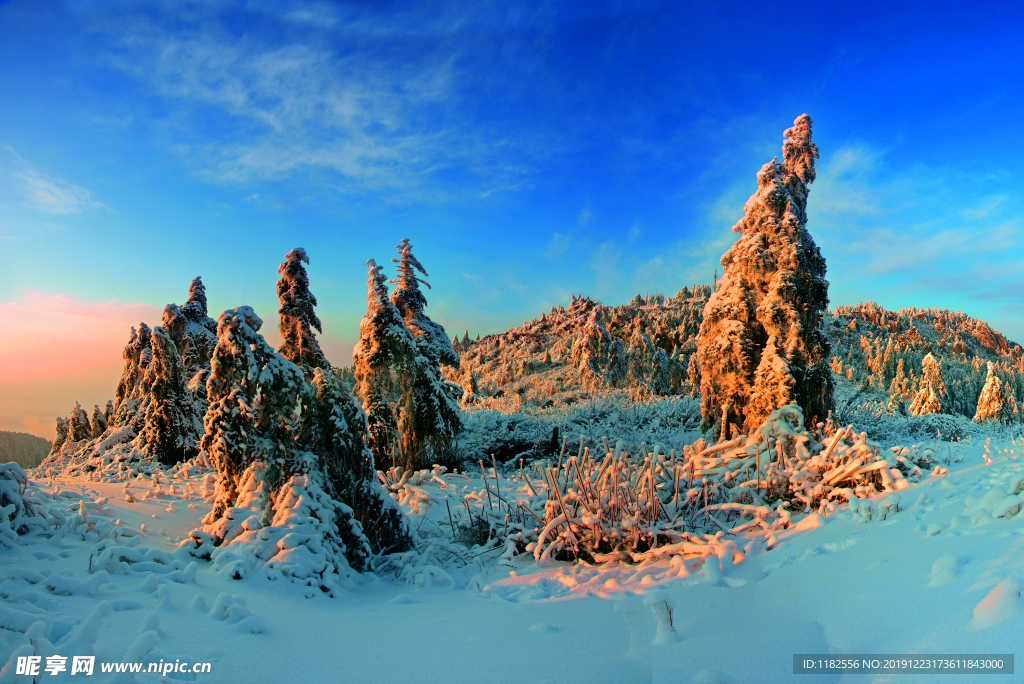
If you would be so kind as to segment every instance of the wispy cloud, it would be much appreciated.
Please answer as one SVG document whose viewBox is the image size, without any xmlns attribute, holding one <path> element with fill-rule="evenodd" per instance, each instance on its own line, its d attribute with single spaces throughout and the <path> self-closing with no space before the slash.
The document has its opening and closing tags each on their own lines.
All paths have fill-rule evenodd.
<svg viewBox="0 0 1024 684">
<path fill-rule="evenodd" d="M 552 234 L 551 239 L 548 243 L 544 251 L 544 256 L 549 259 L 554 259 L 564 254 L 572 242 L 571 236 L 557 232 Z"/>
<path fill-rule="evenodd" d="M 341 192 L 388 189 L 411 193 L 448 174 L 469 174 L 469 182 L 460 184 L 466 192 L 485 194 L 518 187 L 535 168 L 529 159 L 544 147 L 491 130 L 464 113 L 467 90 L 476 87 L 477 65 L 465 65 L 464 43 L 450 38 L 475 16 L 450 10 L 377 15 L 373 9 L 294 2 L 279 5 L 252 3 L 237 11 L 253 15 L 253 29 L 242 32 L 224 20 L 226 13 L 213 8 L 179 12 L 177 5 L 113 19 L 99 31 L 113 43 L 105 63 L 140 79 L 172 105 L 170 114 L 185 125 L 170 125 L 175 147 L 200 173 L 220 182 L 279 180 L 301 174 L 330 174 L 325 181 Z"/>
<path fill-rule="evenodd" d="M 75 214 L 106 207 L 92 196 L 89 190 L 63 179 L 45 174 L 27 161 L 12 147 L 6 145 L 1 148 L 5 153 L 0 164 L 0 171 L 10 179 L 10 184 L 19 191 L 22 201 L 35 209 L 54 214 Z"/>
</svg>

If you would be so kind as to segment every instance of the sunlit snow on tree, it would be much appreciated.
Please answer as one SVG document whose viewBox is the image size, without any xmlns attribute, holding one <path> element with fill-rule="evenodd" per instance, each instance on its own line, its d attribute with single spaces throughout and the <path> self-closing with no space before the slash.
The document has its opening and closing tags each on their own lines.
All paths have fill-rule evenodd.
<svg viewBox="0 0 1024 684">
<path fill-rule="evenodd" d="M 808 186 L 814 179 L 818 149 L 811 140 L 811 118 L 804 114 L 785 133 L 782 163 L 776 159 L 764 165 L 757 175 L 758 191 L 745 203 L 744 216 L 732 229 L 741 235 L 721 259 L 723 274 L 706 306 L 698 340 L 703 423 L 704 427 L 732 425 L 747 433 L 762 423 L 775 409 L 795 402 L 809 418 L 824 419 L 832 407 L 833 386 L 828 361 L 831 353 L 821 327 L 828 303 L 825 261 L 806 228 Z"/>
</svg>

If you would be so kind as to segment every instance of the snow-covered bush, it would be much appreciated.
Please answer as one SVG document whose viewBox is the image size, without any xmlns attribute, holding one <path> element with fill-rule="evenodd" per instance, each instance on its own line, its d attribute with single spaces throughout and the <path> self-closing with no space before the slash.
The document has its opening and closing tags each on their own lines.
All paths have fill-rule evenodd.
<svg viewBox="0 0 1024 684">
<path fill-rule="evenodd" d="M 584 402 L 513 412 L 504 412 L 493 409 L 467 407 L 463 413 L 463 430 L 459 444 L 462 453 L 472 464 L 483 457 L 486 461 L 492 456 L 501 463 L 516 465 L 519 459 L 532 461 L 538 458 L 557 456 L 566 443 L 576 444 L 581 436 L 593 442 L 605 436 L 614 441 L 622 440 L 628 449 L 635 449 L 642 442 L 663 444 L 665 448 L 681 448 L 696 437 L 700 421 L 700 405 L 689 396 L 651 396 L 637 402 L 625 391 L 604 391 Z"/>
<path fill-rule="evenodd" d="M 505 503 L 505 513 L 515 521 L 508 540 L 520 549 L 532 552 L 539 562 L 549 558 L 582 559 L 592 562 L 623 560 L 636 562 L 665 555 L 709 553 L 709 540 L 720 541 L 712 532 L 737 533 L 757 526 L 769 532 L 788 528 L 792 515 L 800 513 L 829 514 L 839 504 L 883 492 L 903 490 L 933 466 L 930 451 L 897 448 L 884 455 L 881 446 L 850 426 L 838 427 L 828 423 L 820 430 L 806 430 L 800 407 L 791 404 L 773 412 L 754 433 L 709 445 L 703 440 L 666 454 L 657 446 L 650 452 L 644 443 L 632 457 L 619 443 L 613 448 L 606 440 L 564 458 L 533 464 L 530 488 L 536 494 L 516 508 Z"/>
<path fill-rule="evenodd" d="M 25 495 L 28 482 L 24 471 L 17 463 L 2 463 L 0 467 L 0 547 L 13 548 L 18 542 L 18 537 L 31 531 L 53 527 L 53 522 L 43 506 Z"/>
</svg>

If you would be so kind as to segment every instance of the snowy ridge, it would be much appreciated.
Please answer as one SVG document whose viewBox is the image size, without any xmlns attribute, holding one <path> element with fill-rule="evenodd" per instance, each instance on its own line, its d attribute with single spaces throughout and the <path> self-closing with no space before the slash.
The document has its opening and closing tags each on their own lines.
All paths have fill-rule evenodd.
<svg viewBox="0 0 1024 684">
<path fill-rule="evenodd" d="M 695 394 L 699 384 L 690 363 L 704 306 L 710 291 L 707 285 L 684 288 L 675 296 L 639 295 L 625 305 L 608 307 L 585 296 L 573 297 L 569 308 L 558 306 L 534 320 L 500 334 L 470 340 L 467 332 L 455 345 L 462 361 L 459 370 L 442 365 L 448 379 L 463 387 L 463 403 L 509 411 L 533 407 L 568 405 L 584 401 L 594 390 L 622 389 L 640 398 L 653 395 Z"/>
</svg>

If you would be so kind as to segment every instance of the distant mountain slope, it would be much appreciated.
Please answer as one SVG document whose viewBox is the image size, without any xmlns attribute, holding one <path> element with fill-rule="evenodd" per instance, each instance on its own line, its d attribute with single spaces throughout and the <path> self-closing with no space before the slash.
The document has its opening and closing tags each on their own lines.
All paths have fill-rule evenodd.
<svg viewBox="0 0 1024 684">
<path fill-rule="evenodd" d="M 448 379 L 463 386 L 464 400 L 507 410 L 527 406 L 548 406 L 577 403 L 599 390 L 625 390 L 637 396 L 696 393 L 699 383 L 690 364 L 705 302 L 711 293 L 708 285 L 697 285 L 669 298 L 659 294 L 636 297 L 627 304 L 610 308 L 585 296 L 573 297 L 569 307 L 556 306 L 540 318 L 501 333 L 471 340 L 466 336 L 455 344 L 462 362 L 460 371 L 448 368 Z"/>
<path fill-rule="evenodd" d="M 36 467 L 49 452 L 51 444 L 48 440 L 25 433 L 0 431 L 0 463 L 16 462 L 24 468 Z"/>
<path fill-rule="evenodd" d="M 1022 415 L 1019 408 L 1024 400 L 1024 350 L 982 321 L 958 311 L 910 308 L 891 312 L 871 302 L 836 307 L 826 331 L 832 346 L 834 374 L 841 376 L 858 388 L 862 393 L 877 399 L 884 396 L 898 411 L 908 408 L 922 386 L 922 362 L 929 353 L 938 361 L 948 394 L 943 413 L 973 417 L 988 374 L 988 363 L 992 362 L 994 372 L 1018 409 L 1013 415 L 1012 422 L 1020 422 Z"/>
<path fill-rule="evenodd" d="M 668 298 L 658 294 L 636 297 L 626 305 L 609 307 L 584 296 L 573 297 L 569 308 L 558 306 L 539 318 L 501 333 L 470 340 L 467 335 L 454 343 L 462 359 L 461 369 L 446 368 L 446 377 L 463 388 L 463 402 L 507 411 L 579 403 L 604 390 L 627 391 L 636 398 L 653 395 L 697 395 L 700 376 L 694 358 L 695 342 L 711 287 L 699 284 Z M 846 418 L 857 407 L 893 417 L 905 416 L 922 388 L 922 363 L 929 353 L 936 359 L 945 385 L 940 413 L 974 419 L 992 362 L 992 372 L 999 379 L 1010 408 L 999 418 L 1003 422 L 1021 422 L 1024 417 L 1024 349 L 981 320 L 956 310 L 909 308 L 891 312 L 873 302 L 836 307 L 824 323 L 831 348 L 838 418 Z"/>
</svg>

